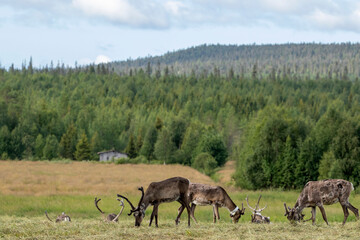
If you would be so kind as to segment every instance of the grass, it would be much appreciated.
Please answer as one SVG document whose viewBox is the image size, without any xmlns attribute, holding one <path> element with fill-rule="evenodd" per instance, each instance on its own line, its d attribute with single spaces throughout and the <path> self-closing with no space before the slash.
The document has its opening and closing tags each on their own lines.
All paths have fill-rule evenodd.
<svg viewBox="0 0 360 240">
<path fill-rule="evenodd" d="M 198 182 L 211 184 L 215 183 L 210 178 L 189 167 L 180 165 L 152 165 L 138 164 L 134 165 L 128 164 L 119 165 L 114 163 L 108 164 L 101 164 L 97 162 L 59 162 L 39 161 L 35 162 L 27 161 L 0 161 L 0 194 L 7 195 L 24 195 L 33 196 L 56 195 L 113 195 L 120 192 L 128 194 L 134 194 L 138 192 L 137 188 L 141 186 L 145 188 L 153 181 L 157 181 L 176 176 L 182 176 L 189 179 L 193 182 Z"/>
<path fill-rule="evenodd" d="M 177 165 L 168 166 L 160 165 L 130 165 L 100 164 L 85 162 L 66 163 L 9 161 L 0 161 L 0 239 L 102 239 L 107 238 L 126 239 L 237 239 L 357 239 L 360 228 L 360 221 L 356 221 L 351 211 L 346 225 L 342 227 L 343 214 L 341 206 L 337 204 L 325 207 L 330 226 L 326 225 L 322 219 L 320 211 L 317 211 L 317 225 L 312 227 L 311 222 L 291 225 L 284 216 L 284 208 L 283 203 L 293 206 L 299 194 L 293 191 L 287 192 L 274 190 L 260 191 L 243 191 L 230 186 L 224 186 L 235 203 L 240 206 L 243 202 L 246 210 L 238 224 L 232 224 L 227 209 L 221 208 L 220 212 L 221 220 L 216 224 L 212 224 L 212 206 L 197 207 L 195 213 L 198 224 L 193 223 L 189 229 L 186 224 L 187 214 L 183 213 L 180 225 L 176 227 L 174 223 L 179 203 L 169 203 L 161 204 L 159 208 L 159 228 L 147 227 L 152 208 L 147 209 L 145 218 L 140 228 L 134 228 L 134 218 L 127 215 L 130 208 L 127 202 L 123 213 L 120 217 L 119 223 L 104 223 L 100 214 L 94 205 L 94 196 L 102 199 L 98 206 L 107 213 L 120 211 L 115 193 L 120 193 L 128 196 L 131 201 L 136 204 L 141 196 L 137 187 L 142 185 L 146 188 L 151 181 L 157 181 L 173 176 L 184 176 L 195 182 L 201 182 L 215 184 L 211 179 L 190 168 Z M 263 212 L 263 216 L 270 216 L 272 224 L 268 225 L 255 225 L 250 223 L 250 212 L 244 199 L 247 195 L 251 206 L 255 205 L 260 194 L 262 195 L 260 208 L 267 204 L 267 208 Z M 55 219 L 61 212 L 65 212 L 72 218 L 72 222 L 56 224 L 47 220 L 44 214 L 45 209 L 49 214 L 50 218 Z M 353 192 L 349 200 L 355 207 L 360 208 L 360 196 Z M 307 219 L 311 216 L 310 208 L 304 211 Z"/>
<path fill-rule="evenodd" d="M 70 222 L 65 222 L 58 224 L 51 222 L 40 217 L 27 218 L 23 218 L 4 216 L 0 216 L 0 239 L 110 239 L 208 239 L 241 239 L 256 240 L 265 239 L 269 240 L 276 239 L 357 239 L 359 238 L 360 225 L 359 222 L 353 222 L 347 223 L 344 227 L 339 223 L 333 223 L 330 227 L 323 224 L 315 226 L 308 224 L 301 224 L 293 225 L 281 223 L 274 223 L 266 225 L 259 225 L 248 223 L 233 224 L 222 222 L 217 224 L 201 222 L 197 224 L 193 224 L 189 229 L 183 221 L 179 226 L 174 226 L 174 221 L 160 219 L 159 228 L 149 227 L 145 224 L 138 228 L 133 227 L 133 219 L 120 220 L 120 223 L 105 223 L 97 219 L 75 219 Z"/>
</svg>

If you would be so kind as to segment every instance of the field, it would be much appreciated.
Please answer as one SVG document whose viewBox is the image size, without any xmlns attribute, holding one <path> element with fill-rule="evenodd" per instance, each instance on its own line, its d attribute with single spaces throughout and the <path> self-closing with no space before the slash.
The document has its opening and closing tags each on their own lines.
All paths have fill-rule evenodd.
<svg viewBox="0 0 360 240">
<path fill-rule="evenodd" d="M 346 225 L 342 227 L 343 212 L 339 204 L 325 207 L 330 226 L 326 225 L 321 217 L 320 211 L 317 211 L 317 225 L 312 227 L 311 222 L 290 225 L 284 216 L 284 202 L 291 206 L 295 203 L 299 192 L 286 192 L 275 190 L 259 191 L 255 192 L 239 190 L 229 186 L 230 178 L 221 176 L 220 183 L 215 183 L 208 177 L 191 168 L 178 165 L 126 165 L 104 164 L 89 162 L 39 162 L 17 161 L 0 161 L 0 239 L 103 239 L 111 237 L 117 239 L 229 239 L 359 239 L 360 221 L 355 221 L 355 217 L 351 212 Z M 192 226 L 188 228 L 186 222 L 187 213 L 183 214 L 181 223 L 176 228 L 174 221 L 179 203 L 161 204 L 159 211 L 159 228 L 147 227 L 152 208 L 148 208 L 141 228 L 135 228 L 133 216 L 127 216 L 130 207 L 127 203 L 118 223 L 103 223 L 100 214 L 94 206 L 94 196 L 103 198 L 99 205 L 106 213 L 119 211 L 116 199 L 116 192 L 129 196 L 130 200 L 137 204 L 140 194 L 136 187 L 142 186 L 146 189 L 147 185 L 153 181 L 157 181 L 174 176 L 184 176 L 194 182 L 198 182 L 223 185 L 237 205 L 244 203 L 247 209 L 238 224 L 231 224 L 228 209 L 220 209 L 221 218 L 219 223 L 212 224 L 212 207 L 197 207 L 195 214 L 199 224 L 192 222 Z M 250 203 L 253 207 L 260 193 L 262 195 L 261 206 L 267 204 L 267 208 L 263 211 L 263 215 L 271 217 L 272 225 L 256 225 L 249 223 L 251 214 L 244 199 L 248 194 Z M 50 218 L 54 218 L 64 211 L 72 217 L 72 222 L 56 224 L 47 220 L 44 214 L 45 209 L 49 214 Z M 353 193 L 350 198 L 350 202 L 360 209 L 360 196 Z M 310 212 L 307 208 L 305 218 L 310 217 Z M 219 172 L 229 174 L 228 168 Z"/>
</svg>

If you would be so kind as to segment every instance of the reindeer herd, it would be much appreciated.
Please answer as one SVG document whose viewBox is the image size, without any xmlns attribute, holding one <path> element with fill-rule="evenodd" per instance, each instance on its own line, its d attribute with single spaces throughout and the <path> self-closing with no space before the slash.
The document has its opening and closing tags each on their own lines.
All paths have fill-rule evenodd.
<svg viewBox="0 0 360 240">
<path fill-rule="evenodd" d="M 112 213 L 107 215 L 99 208 L 98 203 L 102 200 L 95 197 L 95 206 L 102 215 L 104 222 L 117 222 L 124 209 L 124 199 L 128 202 L 131 208 L 129 216 L 133 215 L 135 219 L 135 226 L 139 227 L 144 219 L 146 210 L 151 204 L 153 208 L 150 218 L 149 227 L 155 218 L 155 226 L 158 227 L 158 208 L 161 203 L 177 201 L 181 204 L 178 210 L 178 214 L 175 220 L 177 226 L 180 222 L 180 218 L 183 211 L 186 208 L 188 216 L 188 225 L 190 228 L 190 217 L 197 223 L 194 213 L 197 205 L 201 206 L 210 205 L 213 207 L 213 223 L 220 219 L 218 208 L 221 207 L 227 208 L 233 223 L 237 223 L 241 217 L 245 213 L 245 209 L 242 204 L 240 209 L 231 199 L 225 190 L 219 186 L 211 186 L 206 184 L 192 183 L 186 178 L 179 177 L 175 177 L 158 182 L 152 182 L 144 192 L 143 186 L 137 189 L 141 192 L 141 197 L 136 207 L 132 203 L 127 197 L 117 194 L 121 209 L 118 214 Z M 293 208 L 287 207 L 284 202 L 285 211 L 285 215 L 290 222 L 299 222 L 312 220 L 313 225 L 315 224 L 316 212 L 316 206 L 320 209 L 324 221 L 328 224 L 328 222 L 323 205 L 330 205 L 339 202 L 342 207 L 344 214 L 343 226 L 349 215 L 349 209 L 354 213 L 357 219 L 359 219 L 359 211 L 349 201 L 349 197 L 352 190 L 354 190 L 352 182 L 340 179 L 328 179 L 319 181 L 311 181 L 306 184 L 299 196 Z M 251 219 L 251 223 L 270 223 L 270 217 L 261 216 L 261 212 L 267 207 L 259 208 L 260 200 L 262 196 L 260 195 L 254 209 L 250 206 L 248 197 L 245 198 L 247 205 L 252 212 Z M 312 215 L 310 219 L 304 221 L 304 214 L 301 212 L 308 207 L 312 207 Z M 55 222 L 71 221 L 70 217 L 63 213 L 56 218 Z M 51 221 L 48 215 L 45 210 L 46 217 Z"/>
</svg>

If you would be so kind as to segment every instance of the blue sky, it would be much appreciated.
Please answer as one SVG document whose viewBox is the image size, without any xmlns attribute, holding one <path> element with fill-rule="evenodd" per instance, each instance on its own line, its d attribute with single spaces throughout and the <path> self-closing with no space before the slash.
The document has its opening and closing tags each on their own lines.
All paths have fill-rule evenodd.
<svg viewBox="0 0 360 240">
<path fill-rule="evenodd" d="M 360 1 L 354 0 L 217 0 L 72 0 L 0 0 L 0 60 L 1 66 L 9 67 L 13 63 L 18 67 L 32 56 L 34 66 L 43 66 L 52 62 L 73 66 L 76 62 L 80 65 L 85 64 L 138 58 L 150 55 L 160 55 L 166 52 L 203 44 L 249 44 L 317 42 L 327 43 L 340 42 L 360 42 Z"/>
</svg>

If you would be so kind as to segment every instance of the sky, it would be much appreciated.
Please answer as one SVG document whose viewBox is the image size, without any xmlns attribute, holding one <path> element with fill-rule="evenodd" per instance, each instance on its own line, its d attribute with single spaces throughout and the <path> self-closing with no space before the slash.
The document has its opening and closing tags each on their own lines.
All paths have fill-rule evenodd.
<svg viewBox="0 0 360 240">
<path fill-rule="evenodd" d="M 271 44 L 311 42 L 322 43 L 360 42 L 360 1 L 356 0 L 0 0 L 0 65 L 6 68 L 13 64 L 17 67 L 28 63 L 31 56 L 34 67 L 49 65 L 53 60 L 54 66 L 58 63 L 70 66 L 113 61 L 119 61 L 141 57 L 161 55 L 173 51 L 203 44 Z"/>
</svg>

